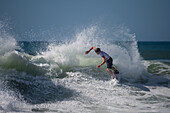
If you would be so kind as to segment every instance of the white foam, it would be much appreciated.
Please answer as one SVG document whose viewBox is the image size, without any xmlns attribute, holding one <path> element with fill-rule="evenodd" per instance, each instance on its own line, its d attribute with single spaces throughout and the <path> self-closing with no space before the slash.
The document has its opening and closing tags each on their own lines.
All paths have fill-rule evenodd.
<svg viewBox="0 0 170 113">
<path fill-rule="evenodd" d="M 61 85 L 65 87 L 74 91 L 73 95 L 71 98 L 62 100 L 63 101 L 57 101 L 38 104 L 32 104 L 24 103 L 23 101 L 19 101 L 13 96 L 13 92 L 9 90 L 4 91 L 4 86 L 0 82 L 0 100 L 1 98 L 0 105 L 0 111 L 4 112 L 34 112 L 31 110 L 38 110 L 46 112 L 72 112 L 70 113 L 79 112 L 84 112 L 88 113 L 95 112 L 104 112 L 108 113 L 117 112 L 122 112 L 126 113 L 131 112 L 131 113 L 142 112 L 151 112 L 151 108 L 153 113 L 154 112 L 167 112 L 169 108 L 164 107 L 169 105 L 168 104 L 168 100 L 166 100 L 167 95 L 168 97 L 169 92 L 169 88 L 158 86 L 144 86 L 150 89 L 150 91 L 144 91 L 137 87 L 133 86 L 133 84 L 129 85 L 122 84 L 122 85 L 115 86 L 111 85 L 109 79 L 108 81 L 102 80 L 98 80 L 97 78 L 93 77 L 94 71 L 90 74 L 85 74 L 82 67 L 82 70 L 75 72 L 67 72 L 68 77 L 61 79 L 55 79 L 57 78 L 52 79 L 52 81 L 56 86 Z M 157 99 L 151 99 L 155 97 Z M 43 84 L 41 85 L 45 85 L 47 84 Z M 39 80 L 39 78 L 36 79 Z M 41 82 L 43 81 L 38 81 Z M 60 92 L 55 92 L 58 93 Z M 153 104 L 148 104 L 151 103 Z"/>
<path fill-rule="evenodd" d="M 96 80 L 94 77 L 90 78 L 90 77 L 93 73 L 90 75 L 87 75 L 80 72 L 68 72 L 69 77 L 63 79 L 57 80 L 56 84 L 61 84 L 65 86 L 66 87 L 73 89 L 79 93 L 71 102 L 65 101 L 61 103 L 63 104 L 59 104 L 60 110 L 64 109 L 64 105 L 65 103 L 67 110 L 65 111 L 73 111 L 79 112 L 82 110 L 85 112 L 113 112 L 133 112 L 131 113 L 138 112 L 148 112 L 152 109 L 154 109 L 153 112 L 160 112 L 159 106 L 160 107 L 164 107 L 160 104 L 162 104 L 161 100 L 154 100 L 156 101 L 150 100 L 146 100 L 148 99 L 155 96 L 163 95 L 167 96 L 167 93 L 163 94 L 157 90 L 161 87 L 147 87 L 150 89 L 152 89 L 151 92 L 145 91 L 141 91 L 137 88 L 132 86 L 124 85 L 123 84 L 119 86 L 113 86 L 113 84 L 110 84 L 110 81 Z M 156 104 L 152 104 L 152 106 L 146 102 L 159 102 Z M 163 86 L 161 90 L 164 92 L 164 91 L 169 88 L 164 88 Z M 76 109 L 76 106 L 78 106 L 78 109 Z M 166 108 L 164 108 L 164 111 L 166 111 Z"/>
</svg>

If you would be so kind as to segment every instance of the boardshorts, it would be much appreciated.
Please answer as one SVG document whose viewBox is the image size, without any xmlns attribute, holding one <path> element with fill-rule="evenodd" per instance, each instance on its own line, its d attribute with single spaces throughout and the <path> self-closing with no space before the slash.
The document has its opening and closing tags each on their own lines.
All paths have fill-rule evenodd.
<svg viewBox="0 0 170 113">
<path fill-rule="evenodd" d="M 111 57 L 106 61 L 107 65 L 107 68 L 110 68 L 111 70 L 113 63 L 112 64 L 113 60 Z"/>
</svg>

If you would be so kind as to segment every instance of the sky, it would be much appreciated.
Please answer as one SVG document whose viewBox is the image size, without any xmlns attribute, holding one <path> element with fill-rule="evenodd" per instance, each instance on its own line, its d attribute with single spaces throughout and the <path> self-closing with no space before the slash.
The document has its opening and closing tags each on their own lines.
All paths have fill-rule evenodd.
<svg viewBox="0 0 170 113">
<path fill-rule="evenodd" d="M 97 22 L 103 25 L 111 25 L 109 26 L 123 25 L 130 29 L 131 32 L 136 34 L 136 39 L 139 41 L 170 41 L 170 0 L 0 0 L 0 21 L 7 21 L 12 29 L 12 33 L 16 35 L 15 38 L 18 40 L 47 40 L 52 37 L 57 40 L 61 40 L 61 38 L 56 38 L 66 34 L 71 34 L 75 30 L 83 26 L 87 26 L 93 24 Z M 43 39 L 39 38 L 43 35 L 44 37 Z"/>
</svg>

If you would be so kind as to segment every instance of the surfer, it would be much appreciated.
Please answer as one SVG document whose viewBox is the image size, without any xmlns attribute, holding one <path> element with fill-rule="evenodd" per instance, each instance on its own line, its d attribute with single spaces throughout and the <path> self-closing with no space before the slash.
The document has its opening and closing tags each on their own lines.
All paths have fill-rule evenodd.
<svg viewBox="0 0 170 113">
<path fill-rule="evenodd" d="M 115 74 L 119 74 L 119 71 L 112 66 L 113 65 L 112 62 L 113 61 L 112 58 L 113 57 L 111 57 L 106 53 L 100 50 L 100 48 L 91 47 L 88 51 L 85 52 L 85 54 L 87 54 L 93 49 L 96 53 L 97 54 L 101 56 L 103 60 L 103 62 L 99 65 L 95 66 L 98 68 L 104 64 L 106 61 L 107 65 L 107 72 L 108 72 L 112 75 L 113 75 L 114 78 L 118 80 L 118 78 Z M 111 71 L 111 69 L 114 70 L 114 73 Z"/>
</svg>

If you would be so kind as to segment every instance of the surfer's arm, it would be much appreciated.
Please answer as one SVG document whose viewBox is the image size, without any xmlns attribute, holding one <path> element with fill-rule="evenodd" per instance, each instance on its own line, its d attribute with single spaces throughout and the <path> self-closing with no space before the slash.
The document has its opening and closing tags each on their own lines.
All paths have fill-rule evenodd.
<svg viewBox="0 0 170 113">
<path fill-rule="evenodd" d="M 100 65 L 97 65 L 97 69 L 98 68 L 104 64 L 105 62 L 105 58 L 102 57 L 103 61 Z"/>
<path fill-rule="evenodd" d="M 101 67 L 105 62 L 105 58 L 102 57 L 103 61 L 100 65 Z"/>
<path fill-rule="evenodd" d="M 92 46 L 89 50 L 84 53 L 87 54 L 93 49 L 94 49 L 96 48 Z"/>
</svg>

